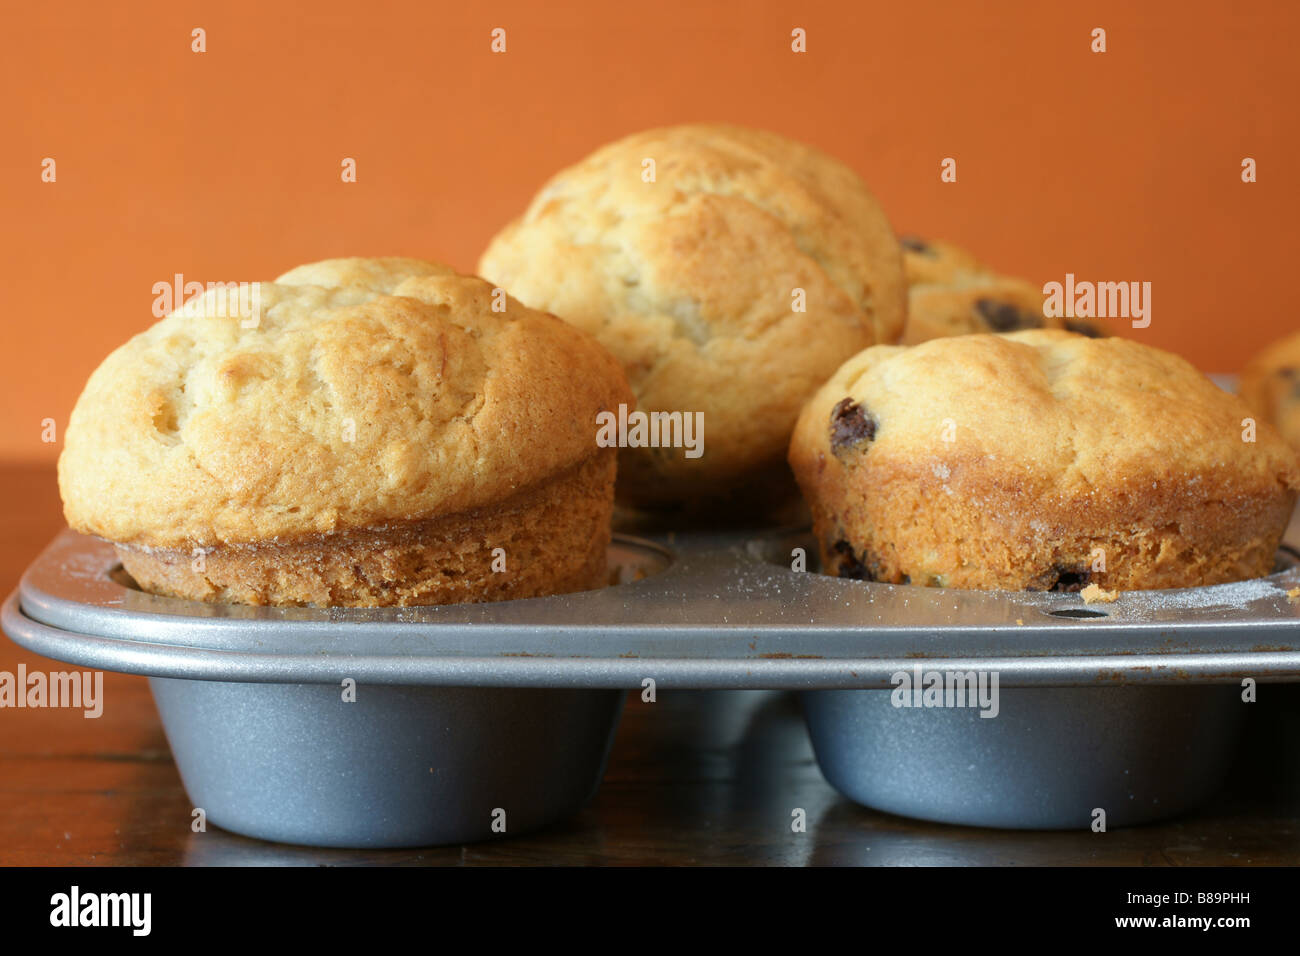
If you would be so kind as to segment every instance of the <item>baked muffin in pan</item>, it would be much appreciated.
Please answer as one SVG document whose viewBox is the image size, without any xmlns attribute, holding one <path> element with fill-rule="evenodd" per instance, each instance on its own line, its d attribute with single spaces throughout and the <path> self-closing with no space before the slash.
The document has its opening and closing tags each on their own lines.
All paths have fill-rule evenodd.
<svg viewBox="0 0 1300 956">
<path fill-rule="evenodd" d="M 620 461 L 619 500 L 640 507 L 673 507 L 692 502 L 755 502 L 795 493 L 783 456 L 800 407 L 845 358 L 876 342 L 896 341 L 904 320 L 904 289 L 900 249 L 883 211 L 855 172 L 813 148 L 764 131 L 701 123 L 646 131 L 605 146 L 544 184 L 525 212 L 494 237 L 482 257 L 478 271 L 530 306 L 552 312 L 595 335 L 623 364 L 643 412 L 697 416 L 704 433 L 700 448 L 628 444 Z"/>
<path fill-rule="evenodd" d="M 1124 339 L 1093 339 L 1062 331 L 1036 330 L 938 339 L 912 347 L 873 346 L 846 362 L 804 408 L 792 440 L 789 460 L 812 511 L 824 569 L 840 576 L 885 582 L 977 589 L 1044 590 L 1175 588 L 1214 584 L 1270 574 L 1300 486 L 1298 459 L 1268 424 L 1251 427 L 1248 408 L 1177 356 Z"/>
<path fill-rule="evenodd" d="M 603 585 L 617 450 L 597 444 L 597 415 L 633 400 L 622 370 L 611 355 L 582 330 L 505 297 L 486 282 L 419 259 L 336 259 L 297 268 L 232 303 L 218 289 L 197 297 L 112 353 L 91 376 L 72 414 L 58 468 L 67 521 L 74 529 L 113 541 L 127 571 L 147 591 L 205 601 L 287 605 L 378 606 L 501 600 L 599 587 Z"/>
<path fill-rule="evenodd" d="M 904 236 L 900 240 L 908 289 L 908 314 L 900 342 L 910 345 L 941 337 L 985 333 L 1001 333 L 1038 328 L 1064 329 L 1091 337 L 1102 337 L 1105 333 L 1100 325 L 1090 320 L 1045 315 L 1042 288 L 1023 279 L 1000 275 L 966 250 L 949 242 Z"/>
<path fill-rule="evenodd" d="M 1300 451 L 1300 332 L 1272 344 L 1255 356 L 1243 370 L 1239 380 L 1238 393 L 1264 420 L 1276 426 L 1290 446 Z"/>
</svg>

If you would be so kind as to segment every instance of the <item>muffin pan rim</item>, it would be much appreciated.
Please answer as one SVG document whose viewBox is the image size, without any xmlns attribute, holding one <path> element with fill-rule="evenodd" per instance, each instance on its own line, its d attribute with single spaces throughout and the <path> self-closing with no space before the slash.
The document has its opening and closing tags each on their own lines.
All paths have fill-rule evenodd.
<svg viewBox="0 0 1300 956">
<path fill-rule="evenodd" d="M 347 676 L 384 683 L 471 686 L 639 687 L 646 676 L 675 687 L 815 689 L 889 687 L 889 675 L 917 664 L 928 668 L 998 670 L 1003 686 L 1078 686 L 1148 682 L 1300 681 L 1300 609 L 1284 593 L 1300 584 L 1300 568 L 1294 567 L 1244 588 L 1257 598 L 1239 606 L 1214 601 L 1216 595 L 1241 594 L 1241 584 L 1173 592 L 1130 592 L 1113 605 L 1093 605 L 1109 617 L 1084 621 L 1049 616 L 1052 610 L 1085 607 L 1074 594 L 948 591 L 846 581 L 772 566 L 758 553 L 767 534 L 678 534 L 665 540 L 674 557 L 664 570 L 646 579 L 597 591 L 519 601 L 425 609 L 315 609 L 316 619 L 182 617 L 77 601 L 78 588 L 99 587 L 116 560 L 110 545 L 65 530 L 37 560 L 4 607 L 4 629 L 19 643 L 48 656 L 106 669 L 159 676 L 261 682 L 332 682 Z M 1152 596 L 1169 603 L 1205 601 L 1144 618 L 1115 613 L 1130 598 L 1136 605 Z M 955 601 L 958 624 L 925 618 L 947 601 Z M 792 620 L 802 600 L 818 609 L 802 623 Z M 618 536 L 618 545 L 656 550 L 657 544 Z M 64 586 L 58 595 L 40 589 L 52 576 Z M 65 573 L 71 560 L 79 573 Z"/>
</svg>

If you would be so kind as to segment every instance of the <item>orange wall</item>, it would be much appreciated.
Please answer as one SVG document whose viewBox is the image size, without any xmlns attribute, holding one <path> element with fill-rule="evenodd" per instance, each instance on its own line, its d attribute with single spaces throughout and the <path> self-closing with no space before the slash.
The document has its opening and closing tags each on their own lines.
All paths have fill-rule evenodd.
<svg viewBox="0 0 1300 956">
<path fill-rule="evenodd" d="M 108 351 L 152 322 L 153 284 L 178 272 L 198 281 L 268 278 L 299 262 L 335 255 L 414 254 L 472 269 L 487 239 L 552 171 L 612 137 L 652 125 L 711 118 L 768 127 L 835 152 L 863 173 L 898 229 L 961 241 L 1002 269 L 1045 281 L 1071 271 L 1082 279 L 1152 281 L 1153 323 L 1128 335 L 1184 353 L 1207 370 L 1234 370 L 1254 349 L 1294 327 L 1297 185 L 1300 4 L 972 2 L 919 3 L 498 2 L 489 4 L 318 0 L 300 7 L 264 2 L 11 4 L 1 42 L 0 253 L 4 264 L 0 402 L 4 425 L 0 457 L 51 458 L 58 449 L 39 440 L 43 417 L 64 423 L 84 379 Z M 958 183 L 941 184 L 938 165 L 945 155 L 958 159 Z M 507 28 L 507 54 L 489 52 L 489 30 Z M 790 29 L 807 29 L 809 53 L 790 53 Z M 359 183 L 340 183 L 341 158 L 358 160 Z M 1240 182 L 1242 157 L 1257 158 L 1259 183 Z M 1108 29 L 1108 53 L 1088 51 L 1094 26 Z M 190 53 L 190 30 L 207 28 L 208 53 Z M 57 184 L 39 181 L 45 156 L 57 160 Z"/>
</svg>

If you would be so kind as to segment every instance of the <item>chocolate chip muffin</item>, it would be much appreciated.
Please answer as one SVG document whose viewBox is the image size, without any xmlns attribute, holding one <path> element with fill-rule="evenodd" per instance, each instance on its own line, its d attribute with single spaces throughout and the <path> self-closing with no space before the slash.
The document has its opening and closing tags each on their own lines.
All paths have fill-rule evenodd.
<svg viewBox="0 0 1300 956">
<path fill-rule="evenodd" d="M 1108 590 L 1200 586 L 1269 574 L 1300 487 L 1297 459 L 1270 426 L 1262 425 L 1251 442 L 1242 422 L 1250 413 L 1240 399 L 1221 391 L 1183 359 L 1129 340 L 1088 338 L 1059 330 L 1032 331 L 938 339 L 910 348 L 882 346 L 867 349 L 844 364 L 804 408 L 792 441 L 789 460 L 811 509 L 826 571 L 840 576 L 901 584 L 979 589 L 1074 590 L 1093 584 Z"/>
<path fill-rule="evenodd" d="M 809 147 L 766 132 L 719 125 L 687 125 L 641 132 L 606 146 L 547 182 L 524 213 L 493 239 L 480 262 L 480 273 L 533 307 L 548 310 L 592 333 L 622 361 L 642 409 L 648 413 L 699 413 L 705 429 L 701 455 L 689 458 L 680 447 L 626 447 L 620 464 L 619 499 L 643 507 L 732 499 L 771 479 L 793 491 L 783 453 L 800 406 L 846 357 L 877 341 L 895 341 L 904 321 L 903 280 L 899 246 L 880 207 L 853 170 Z"/>
<path fill-rule="evenodd" d="M 902 340 L 904 344 L 917 344 L 936 338 L 990 332 L 1000 333 L 1047 327 L 1059 327 L 1059 321 L 1045 317 L 1042 310 L 1043 297 L 1038 288 L 1020 279 L 991 276 L 960 283 L 917 285 L 909 291 L 909 313 Z"/>
<path fill-rule="evenodd" d="M 1272 344 L 1253 359 L 1242 371 L 1238 391 L 1241 396 L 1260 418 L 1276 426 L 1291 447 L 1300 451 L 1300 332 Z"/>
<path fill-rule="evenodd" d="M 999 333 L 1039 328 L 1062 328 L 1091 337 L 1099 337 L 1105 334 L 1099 325 L 1086 320 L 1052 317 L 1044 314 L 1042 289 L 1026 280 L 999 275 L 967 251 L 947 242 L 904 236 L 900 238 L 908 287 L 908 314 L 901 341 L 905 344 L 916 344 L 940 337 L 984 333 Z"/>
<path fill-rule="evenodd" d="M 597 414 L 633 400 L 619 364 L 589 336 L 564 322 L 494 294 L 493 286 L 438 265 L 407 259 L 344 259 L 311 264 L 257 287 L 237 308 L 216 301 L 213 292 L 197 297 L 112 353 L 92 375 L 73 412 L 59 464 L 60 488 L 70 526 L 114 542 L 126 570 L 146 591 L 204 601 L 286 605 L 379 606 L 501 600 L 599 587 L 603 584 L 617 453 L 596 443 Z"/>
<path fill-rule="evenodd" d="M 926 239 L 911 235 L 903 235 L 898 238 L 903 255 L 905 279 L 908 288 L 920 285 L 942 285 L 952 283 L 973 275 L 987 275 L 993 273 L 988 267 L 967 250 L 946 241 Z"/>
</svg>

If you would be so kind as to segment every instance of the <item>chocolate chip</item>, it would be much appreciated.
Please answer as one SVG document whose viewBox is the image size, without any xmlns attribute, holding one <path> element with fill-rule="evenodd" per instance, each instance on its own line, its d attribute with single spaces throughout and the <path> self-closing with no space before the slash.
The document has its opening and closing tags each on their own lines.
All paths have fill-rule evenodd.
<svg viewBox="0 0 1300 956">
<path fill-rule="evenodd" d="M 1075 319 L 1066 319 L 1064 325 L 1067 330 L 1091 338 L 1101 338 L 1106 337 L 1106 333 L 1098 326 L 1094 324 L 1083 320 Z"/>
<path fill-rule="evenodd" d="M 899 238 L 900 245 L 904 250 L 934 258 L 936 254 L 932 248 L 923 240 L 914 236 L 906 235 Z"/>
<path fill-rule="evenodd" d="M 850 398 L 844 398 L 834 406 L 830 418 L 830 442 L 832 451 L 836 453 L 874 439 L 878 424 L 866 413 L 864 409 Z"/>
<path fill-rule="evenodd" d="M 1039 328 L 1043 325 L 1041 317 L 1025 311 L 1013 304 L 987 298 L 980 298 L 974 304 L 976 310 L 991 330 L 995 332 L 1008 332 L 1022 329 Z"/>
<path fill-rule="evenodd" d="M 838 560 L 832 559 L 834 573 L 839 577 L 857 580 L 874 581 L 875 578 L 869 568 L 858 560 L 850 544 L 842 539 L 835 542 L 830 549 L 833 555 L 839 555 Z"/>
</svg>

